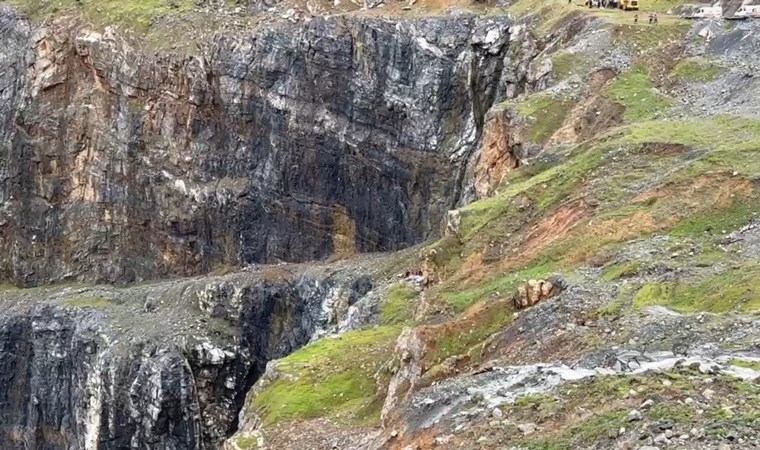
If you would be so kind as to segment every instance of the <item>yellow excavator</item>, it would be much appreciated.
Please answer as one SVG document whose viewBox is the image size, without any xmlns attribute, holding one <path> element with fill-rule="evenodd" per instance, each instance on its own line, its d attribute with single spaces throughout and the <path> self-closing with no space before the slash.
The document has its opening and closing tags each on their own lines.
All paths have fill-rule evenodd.
<svg viewBox="0 0 760 450">
<path fill-rule="evenodd" d="M 626 11 L 631 10 L 639 11 L 639 1 L 637 0 L 619 0 L 619 8 Z"/>
</svg>

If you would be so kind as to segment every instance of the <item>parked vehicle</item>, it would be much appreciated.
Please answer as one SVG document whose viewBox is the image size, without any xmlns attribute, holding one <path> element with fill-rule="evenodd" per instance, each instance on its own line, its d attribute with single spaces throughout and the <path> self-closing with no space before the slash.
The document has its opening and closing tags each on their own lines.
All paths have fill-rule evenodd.
<svg viewBox="0 0 760 450">
<path fill-rule="evenodd" d="M 760 5 L 746 5 L 739 8 L 735 14 L 736 17 L 747 18 L 760 18 Z"/>
<path fill-rule="evenodd" d="M 723 13 L 722 8 L 718 6 L 712 6 L 710 7 L 703 7 L 698 10 L 694 15 L 695 18 L 721 18 Z"/>
<path fill-rule="evenodd" d="M 639 10 L 639 4 L 638 0 L 620 0 L 619 3 L 619 8 L 625 10 L 625 11 L 632 10 Z"/>
</svg>

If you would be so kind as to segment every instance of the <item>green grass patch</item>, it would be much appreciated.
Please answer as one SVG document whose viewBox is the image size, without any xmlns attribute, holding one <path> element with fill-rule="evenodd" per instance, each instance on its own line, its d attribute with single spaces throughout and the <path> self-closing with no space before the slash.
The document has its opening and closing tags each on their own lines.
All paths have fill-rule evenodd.
<svg viewBox="0 0 760 450">
<path fill-rule="evenodd" d="M 760 372 L 760 361 L 751 361 L 739 359 L 733 359 L 730 364 L 739 367 L 751 369 Z"/>
<path fill-rule="evenodd" d="M 388 291 L 386 301 L 382 304 L 381 309 L 380 321 L 381 325 L 387 325 L 400 324 L 411 320 L 414 307 L 414 301 L 419 293 L 410 285 L 402 282 L 394 284 Z"/>
<path fill-rule="evenodd" d="M 261 417 L 265 425 L 270 425 L 281 421 L 322 417 L 330 417 L 341 423 L 352 425 L 375 425 L 378 421 L 383 399 L 378 390 L 378 385 L 385 385 L 390 378 L 390 373 L 383 370 L 387 361 L 391 360 L 395 340 L 399 333 L 398 327 L 380 327 L 346 333 L 337 338 L 327 338 L 302 348 L 280 361 L 278 368 L 287 375 L 278 379 L 261 392 L 255 399 L 252 406 Z"/>
<path fill-rule="evenodd" d="M 581 54 L 565 53 L 554 54 L 552 58 L 554 78 L 555 81 L 560 81 L 575 75 L 584 76 L 589 69 L 587 60 L 585 56 Z"/>
<path fill-rule="evenodd" d="M 636 122 L 650 119 L 669 108 L 672 104 L 671 100 L 655 91 L 650 79 L 648 70 L 642 65 L 637 65 L 630 70 L 618 76 L 611 84 L 606 92 L 608 98 L 622 104 L 625 108 L 624 119 L 629 122 Z"/>
<path fill-rule="evenodd" d="M 760 141 L 760 121 L 754 119 L 736 116 L 729 116 L 725 115 L 690 121 L 650 121 L 634 125 L 626 129 L 626 135 L 623 139 L 624 142 L 639 143 L 650 143 L 654 142 L 673 143 L 723 150 L 737 149 L 741 151 L 746 150 L 757 150 L 757 146 Z"/>
<path fill-rule="evenodd" d="M 259 448 L 258 439 L 254 437 L 240 437 L 235 440 L 235 444 L 242 450 L 253 450 Z"/>
<path fill-rule="evenodd" d="M 518 18 L 530 15 L 537 15 L 541 20 L 535 28 L 538 28 L 547 22 L 556 20 L 556 16 L 562 16 L 577 11 L 576 8 L 560 0 L 542 0 L 538 1 L 524 0 L 517 0 L 510 5 L 507 9 L 508 12 Z"/>
<path fill-rule="evenodd" d="M 511 200 L 521 194 L 527 194 L 535 203 L 540 213 L 562 201 L 579 185 L 588 178 L 591 172 L 603 162 L 604 155 L 608 148 L 601 145 L 589 148 L 585 147 L 578 147 L 568 150 L 557 157 L 565 159 L 564 163 L 558 164 L 520 180 L 511 183 L 496 196 L 473 203 L 460 210 L 462 215 L 462 240 L 467 241 L 484 228 L 493 229 L 496 225 L 491 223 L 502 217 L 515 215 L 516 207 Z M 524 166 L 517 171 L 530 170 L 529 166 Z"/>
<path fill-rule="evenodd" d="M 551 274 L 554 267 L 548 262 L 542 261 L 518 271 L 506 274 L 498 275 L 490 278 L 480 283 L 473 287 L 453 291 L 443 292 L 442 297 L 446 303 L 459 312 L 466 310 L 470 306 L 480 301 L 493 296 L 510 297 L 515 293 L 520 283 L 526 280 L 533 279 L 541 279 Z"/>
<path fill-rule="evenodd" d="M 570 450 L 584 447 L 590 444 L 607 441 L 614 442 L 614 437 L 619 429 L 627 424 L 627 411 L 621 409 L 597 414 L 566 430 L 558 436 L 550 438 L 542 438 L 520 441 L 518 442 L 519 448 L 534 450 Z"/>
<path fill-rule="evenodd" d="M 683 42 L 685 34 L 691 27 L 691 23 L 686 20 L 661 15 L 659 25 L 653 26 L 647 23 L 646 13 L 639 12 L 639 24 L 633 24 L 633 18 L 634 12 L 629 12 L 625 15 L 613 17 L 611 29 L 614 41 L 613 45 L 619 45 L 627 47 L 639 55 L 647 55 L 659 51 L 667 44 Z"/>
<path fill-rule="evenodd" d="M 100 309 L 109 307 L 114 305 L 111 299 L 104 297 L 96 296 L 98 297 L 88 297 L 81 296 L 77 297 L 69 297 L 64 299 L 63 303 L 68 306 L 83 308 L 85 307 L 92 308 Z"/>
<path fill-rule="evenodd" d="M 656 11 L 665 12 L 670 10 L 676 7 L 681 5 L 690 3 L 689 1 L 679 0 L 648 0 L 642 4 L 642 11 Z"/>
<path fill-rule="evenodd" d="M 734 116 L 718 116 L 709 118 L 691 121 L 649 121 L 627 127 L 626 133 L 621 142 L 636 143 L 670 143 L 687 145 L 699 149 L 709 150 L 704 156 L 692 163 L 678 174 L 683 179 L 691 179 L 710 170 L 723 169 L 752 178 L 760 175 L 760 154 L 757 150 L 760 146 L 760 121 L 749 118 Z"/>
<path fill-rule="evenodd" d="M 687 404 L 669 403 L 660 403 L 653 406 L 649 412 L 648 415 L 650 419 L 655 420 L 668 419 L 673 420 L 678 423 L 690 423 L 695 417 L 695 412 L 693 407 Z"/>
<path fill-rule="evenodd" d="M 712 211 L 694 217 L 690 217 L 683 220 L 672 230 L 670 234 L 675 237 L 696 236 L 704 233 L 717 234 L 726 233 L 737 229 L 749 223 L 757 209 L 749 206 L 741 202 L 734 202 L 730 207 L 717 211 Z"/>
<path fill-rule="evenodd" d="M 725 71 L 724 67 L 703 58 L 691 58 L 682 61 L 675 67 L 672 74 L 676 77 L 688 81 L 702 81 L 700 82 L 712 81 Z"/>
<path fill-rule="evenodd" d="M 598 318 L 608 318 L 621 317 L 626 307 L 626 303 L 622 297 L 617 298 L 595 312 L 594 316 Z"/>
<path fill-rule="evenodd" d="M 516 110 L 524 117 L 527 122 L 527 126 L 525 132 L 525 136 L 528 142 L 542 144 L 546 143 L 553 133 L 559 129 L 564 121 L 567 114 L 573 105 L 572 101 L 561 98 L 557 98 L 552 95 L 544 93 L 536 93 L 528 96 L 515 104 Z"/>
<path fill-rule="evenodd" d="M 437 351 L 430 353 L 424 357 L 431 364 L 439 363 L 450 357 L 465 354 L 473 347 L 481 343 L 493 334 L 501 330 L 512 321 L 513 307 L 505 303 L 501 303 L 488 314 L 476 323 L 472 328 L 465 332 L 441 337 L 436 341 Z"/>
<path fill-rule="evenodd" d="M 80 15 L 100 25 L 117 25 L 139 31 L 147 31 L 159 16 L 178 15 L 191 11 L 196 5 L 195 0 L 11 0 L 11 3 L 17 6 L 36 20 L 41 21 L 57 18 L 67 14 Z"/>
<path fill-rule="evenodd" d="M 19 291 L 22 289 L 17 286 L 9 282 L 0 282 L 0 292 L 14 292 Z"/>
<path fill-rule="evenodd" d="M 667 307 L 680 312 L 705 312 L 722 313 L 735 310 L 746 312 L 760 310 L 760 266 L 756 263 L 748 263 L 742 266 L 728 269 L 723 272 L 709 276 L 701 282 L 692 284 L 682 281 L 651 283 L 645 284 L 634 297 L 633 303 L 636 308 L 658 305 Z"/>
<path fill-rule="evenodd" d="M 632 300 L 636 293 L 638 292 L 636 288 L 629 285 L 624 285 L 617 297 L 604 306 L 593 313 L 592 316 L 597 319 L 604 318 L 615 318 L 623 316 L 630 308 Z"/>
<path fill-rule="evenodd" d="M 601 277 L 601 280 L 606 281 L 612 281 L 633 276 L 637 274 L 641 266 L 641 261 L 630 261 L 625 263 L 610 266 L 604 271 Z"/>
</svg>

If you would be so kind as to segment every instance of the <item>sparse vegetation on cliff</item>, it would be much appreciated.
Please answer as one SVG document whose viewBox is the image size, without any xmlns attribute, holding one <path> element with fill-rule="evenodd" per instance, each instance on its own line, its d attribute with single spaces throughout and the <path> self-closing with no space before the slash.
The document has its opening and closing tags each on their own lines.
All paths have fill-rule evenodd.
<svg viewBox="0 0 760 450">
<path fill-rule="evenodd" d="M 644 66 L 636 66 L 629 71 L 619 76 L 611 85 L 607 93 L 609 97 L 625 106 L 625 119 L 630 122 L 635 122 L 654 118 L 658 114 L 664 112 L 672 103 L 669 99 L 655 91 L 649 77 L 649 72 Z"/>
<path fill-rule="evenodd" d="M 147 31 L 157 18 L 173 15 L 180 15 L 191 11 L 198 3 L 194 0 L 108 0 L 104 1 L 94 0 L 9 0 L 35 19 L 45 21 L 62 17 L 67 15 L 82 16 L 103 26 L 111 25 L 120 26 L 140 31 Z"/>
<path fill-rule="evenodd" d="M 383 387 L 391 377 L 391 367 L 388 365 L 399 329 L 394 327 L 382 327 L 349 332 L 337 337 L 329 337 L 298 350 L 277 363 L 277 369 L 281 374 L 276 380 L 255 398 L 249 408 L 261 417 L 266 426 L 283 421 L 324 417 L 329 417 L 345 424 L 376 424 L 379 419 L 380 407 L 382 403 Z"/>
<path fill-rule="evenodd" d="M 711 81 L 717 78 L 720 74 L 724 72 L 725 68 L 715 63 L 703 58 L 691 58 L 680 61 L 673 71 L 673 75 L 678 78 L 687 81 Z"/>
<path fill-rule="evenodd" d="M 391 325 L 398 324 L 410 321 L 413 315 L 414 301 L 419 294 L 413 287 L 405 283 L 396 283 L 387 291 L 387 298 L 383 303 L 381 309 L 380 323 L 383 325 Z"/>
</svg>

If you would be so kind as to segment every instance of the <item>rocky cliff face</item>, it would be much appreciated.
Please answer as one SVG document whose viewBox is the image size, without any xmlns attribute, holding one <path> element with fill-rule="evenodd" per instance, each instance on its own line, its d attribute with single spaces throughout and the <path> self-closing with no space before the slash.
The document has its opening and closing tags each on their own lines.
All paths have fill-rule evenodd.
<svg viewBox="0 0 760 450">
<path fill-rule="evenodd" d="M 355 292 L 350 274 L 303 273 L 270 271 L 258 274 L 240 274 L 226 277 L 162 283 L 127 289 L 99 288 L 76 288 L 7 292 L 0 297 L 4 311 L 0 320 L 0 433 L 0 449 L 216 449 L 237 424 L 237 415 L 247 391 L 271 359 L 282 357 L 309 341 L 314 332 L 330 324 L 323 305 L 340 297 L 361 297 L 364 292 Z"/>
<path fill-rule="evenodd" d="M 42 29 L 5 7 L 0 8 L 0 279 L 21 286 L 40 286 L 57 280 L 120 283 L 208 273 L 215 269 L 263 262 L 302 261 L 401 248 L 422 241 L 437 231 L 446 210 L 479 195 L 472 181 L 474 168 L 491 164 L 480 157 L 484 118 L 491 105 L 545 82 L 530 63 L 539 49 L 522 27 L 513 27 L 507 18 L 464 14 L 403 20 L 363 16 L 340 16 L 280 24 L 199 44 L 197 56 L 150 54 L 112 28 L 96 33 L 72 21 L 58 21 Z M 256 268 L 230 276 L 173 281 L 130 287 L 56 287 L 0 291 L 0 449 L 216 449 L 235 428 L 247 392 L 271 359 L 280 358 L 327 331 L 356 329 L 377 320 L 385 286 L 378 290 L 370 268 L 356 262 L 324 268 L 293 266 Z M 494 133 L 488 145 L 504 148 Z"/>
<path fill-rule="evenodd" d="M 217 267 L 258 262 L 314 260 L 331 255 L 396 249 L 423 240 L 436 230 L 444 212 L 463 197 L 467 162 L 477 153 L 484 115 L 492 103 L 525 90 L 529 60 L 538 50 L 503 18 L 480 18 L 468 15 L 402 20 L 347 16 L 276 25 L 245 36 L 221 36 L 195 57 L 153 56 L 137 50 L 110 29 L 101 34 L 63 23 L 37 30 L 5 8 L 0 13 L 0 73 L 0 277 L 24 286 L 64 279 L 124 282 L 168 276 L 205 273 Z"/>
</svg>

